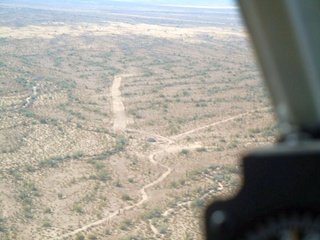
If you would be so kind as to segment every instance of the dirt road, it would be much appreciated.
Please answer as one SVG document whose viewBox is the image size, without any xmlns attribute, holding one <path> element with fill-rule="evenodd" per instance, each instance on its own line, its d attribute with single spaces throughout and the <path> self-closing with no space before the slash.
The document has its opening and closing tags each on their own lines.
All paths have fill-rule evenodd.
<svg viewBox="0 0 320 240">
<path fill-rule="evenodd" d="M 212 123 L 201 127 L 197 128 L 191 130 L 174 136 L 171 136 L 172 139 L 177 140 L 185 137 L 195 132 L 203 130 L 210 127 L 214 126 L 231 121 L 244 116 L 251 114 L 256 111 L 270 110 L 270 107 L 266 107 L 264 108 L 258 109 L 250 111 L 234 116 L 227 118 L 223 120 Z"/>
<path fill-rule="evenodd" d="M 122 75 L 116 75 L 118 76 L 114 76 L 113 84 L 111 88 L 111 90 L 112 104 L 114 117 L 113 128 L 114 131 L 123 131 L 126 129 L 126 125 L 131 122 L 129 118 L 127 116 L 125 110 L 125 108 L 121 94 L 120 88 L 122 79 Z"/>
</svg>

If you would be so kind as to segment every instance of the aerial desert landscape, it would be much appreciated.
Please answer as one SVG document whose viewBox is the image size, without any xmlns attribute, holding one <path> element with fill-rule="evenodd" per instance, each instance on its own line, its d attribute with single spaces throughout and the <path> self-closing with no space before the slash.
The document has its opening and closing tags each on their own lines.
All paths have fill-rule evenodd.
<svg viewBox="0 0 320 240">
<path fill-rule="evenodd" d="M 247 34 L 236 5 L 209 5 L 159 4 L 112 1 L 70 1 L 58 4 L 53 1 L 15 0 L 0 3 L 0 189 L 0 239 L 31 239 L 35 240 L 58 239 L 104 239 L 135 240 L 150 239 L 197 240 L 204 239 L 203 216 L 206 205 L 216 199 L 223 199 L 235 194 L 241 185 L 241 157 L 253 148 L 271 146 L 277 135 L 277 125 Z"/>
</svg>

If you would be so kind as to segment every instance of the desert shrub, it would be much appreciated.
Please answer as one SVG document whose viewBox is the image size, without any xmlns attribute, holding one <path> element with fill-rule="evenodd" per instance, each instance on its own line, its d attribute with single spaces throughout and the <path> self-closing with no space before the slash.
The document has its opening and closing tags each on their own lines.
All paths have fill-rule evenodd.
<svg viewBox="0 0 320 240">
<path fill-rule="evenodd" d="M 131 183 L 135 182 L 134 181 L 132 178 L 128 178 L 128 182 Z"/>
<path fill-rule="evenodd" d="M 41 118 L 40 121 L 41 124 L 47 124 L 47 120 L 45 118 Z"/>
<path fill-rule="evenodd" d="M 157 207 L 154 208 L 146 211 L 142 214 L 142 218 L 147 219 L 157 218 L 161 217 L 161 209 Z"/>
<path fill-rule="evenodd" d="M 7 229 L 5 224 L 6 222 L 5 218 L 1 217 L 0 218 L 0 232 L 6 232 Z"/>
<path fill-rule="evenodd" d="M 104 169 L 100 171 L 97 176 L 98 180 L 103 181 L 101 182 L 105 182 L 111 179 L 111 178 L 108 171 L 105 169 Z"/>
<path fill-rule="evenodd" d="M 183 149 L 180 153 L 184 155 L 188 155 L 189 154 L 189 150 L 185 149 Z"/>
<path fill-rule="evenodd" d="M 199 152 L 205 152 L 206 150 L 206 148 L 204 147 L 199 147 L 201 148 L 197 148 L 196 151 Z"/>
<path fill-rule="evenodd" d="M 116 152 L 119 152 L 124 150 L 125 146 L 127 143 L 127 139 L 122 135 L 121 135 L 117 137 L 115 148 Z"/>
<path fill-rule="evenodd" d="M 159 230 L 159 233 L 164 234 L 166 234 L 168 231 L 168 226 L 163 224 L 163 225 L 160 226 L 158 230 Z"/>
<path fill-rule="evenodd" d="M 75 213 L 83 214 L 84 212 L 83 208 L 81 208 L 83 207 L 78 204 L 75 204 L 73 207 L 73 211 L 77 212 Z"/>
<path fill-rule="evenodd" d="M 52 211 L 50 207 L 46 207 L 43 211 L 45 214 L 49 214 L 53 212 Z"/>
<path fill-rule="evenodd" d="M 119 180 L 120 179 L 118 179 L 115 184 L 115 186 L 120 188 L 123 187 L 123 186 Z"/>
<path fill-rule="evenodd" d="M 128 228 L 132 225 L 132 221 L 129 219 L 124 219 L 120 224 L 120 229 L 123 230 L 128 230 Z"/>
<path fill-rule="evenodd" d="M 92 234 L 90 234 L 89 236 L 88 234 L 88 239 L 91 240 L 97 240 L 98 239 L 96 235 Z"/>
<path fill-rule="evenodd" d="M 84 156 L 85 155 L 81 152 L 75 152 L 77 153 L 73 154 L 72 158 L 74 159 L 78 159 Z"/>
<path fill-rule="evenodd" d="M 22 212 L 23 210 L 23 215 L 25 218 L 32 219 L 34 216 L 34 214 L 31 207 L 29 206 L 24 206 Z"/>
<path fill-rule="evenodd" d="M 100 162 L 96 162 L 98 163 L 95 163 L 95 168 L 98 170 L 100 170 L 104 168 L 105 167 L 104 163 Z"/>
<path fill-rule="evenodd" d="M 127 194 L 123 194 L 121 198 L 123 199 L 121 200 L 127 201 L 131 200 L 131 197 Z"/>
<path fill-rule="evenodd" d="M 82 234 L 77 234 L 76 239 L 77 240 L 85 240 L 85 236 Z"/>
<path fill-rule="evenodd" d="M 47 228 L 52 227 L 52 225 L 50 221 L 46 220 L 45 220 L 42 225 L 43 227 Z"/>
<path fill-rule="evenodd" d="M 192 207 L 199 207 L 203 206 L 204 203 L 202 199 L 196 198 L 198 199 L 195 199 L 192 203 Z"/>
<path fill-rule="evenodd" d="M 120 240 L 145 240 L 147 239 L 143 236 L 137 235 L 131 235 L 127 236 L 120 238 Z"/>
<path fill-rule="evenodd" d="M 109 229 L 106 229 L 105 231 L 105 235 L 110 235 L 111 233 Z"/>
<path fill-rule="evenodd" d="M 172 181 L 170 184 L 170 187 L 173 188 L 177 188 L 178 186 L 178 185 L 176 181 Z"/>
<path fill-rule="evenodd" d="M 27 173 L 28 172 L 35 172 L 35 168 L 29 165 L 30 166 L 26 166 Z"/>
<path fill-rule="evenodd" d="M 181 186 L 185 185 L 185 179 L 181 178 L 180 180 L 179 178 L 179 183 Z"/>
</svg>

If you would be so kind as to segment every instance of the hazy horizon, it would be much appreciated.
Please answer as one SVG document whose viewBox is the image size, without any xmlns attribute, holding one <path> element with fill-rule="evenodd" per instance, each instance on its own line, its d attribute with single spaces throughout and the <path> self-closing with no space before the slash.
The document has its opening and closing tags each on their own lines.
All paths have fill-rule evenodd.
<svg viewBox="0 0 320 240">
<path fill-rule="evenodd" d="M 59 5 L 64 4 L 81 4 L 85 3 L 85 4 L 89 3 L 94 4 L 110 4 L 114 3 L 133 4 L 159 5 L 171 6 L 175 5 L 180 6 L 194 6 L 201 7 L 199 6 L 216 7 L 236 7 L 236 0 L 201 0 L 197 1 L 193 0 L 140 0 L 75 0 L 63 1 L 43 0 L 39 1 L 35 0 L 0 0 L 0 4 L 37 4 L 41 5 L 42 4 L 55 4 Z"/>
</svg>

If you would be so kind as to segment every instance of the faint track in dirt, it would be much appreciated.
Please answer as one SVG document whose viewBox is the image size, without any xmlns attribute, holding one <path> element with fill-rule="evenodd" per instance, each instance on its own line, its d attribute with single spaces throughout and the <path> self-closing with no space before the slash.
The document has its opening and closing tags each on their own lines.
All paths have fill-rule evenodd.
<svg viewBox="0 0 320 240">
<path fill-rule="evenodd" d="M 195 132 L 200 131 L 213 126 L 219 125 L 219 124 L 228 122 L 241 117 L 254 113 L 256 111 L 267 110 L 271 108 L 269 107 L 264 107 L 266 108 L 257 109 L 233 116 L 220 121 L 215 122 L 201 127 L 197 128 L 194 129 L 177 135 L 171 136 L 172 139 L 177 140 L 189 135 Z"/>
<path fill-rule="evenodd" d="M 150 228 L 155 235 L 159 234 L 159 232 L 157 228 L 153 225 L 152 220 L 149 220 L 149 224 Z"/>
</svg>

